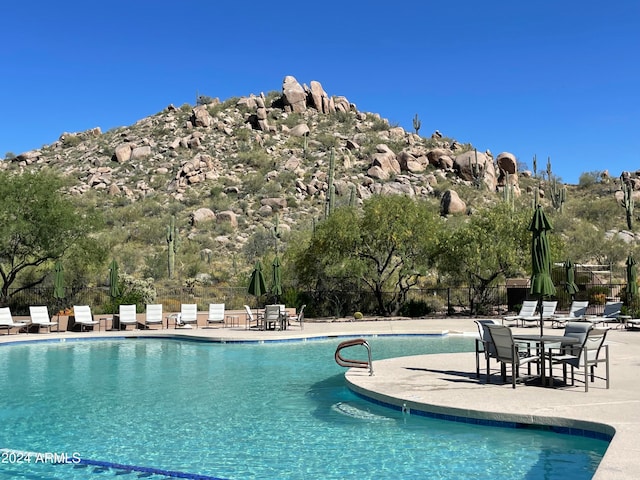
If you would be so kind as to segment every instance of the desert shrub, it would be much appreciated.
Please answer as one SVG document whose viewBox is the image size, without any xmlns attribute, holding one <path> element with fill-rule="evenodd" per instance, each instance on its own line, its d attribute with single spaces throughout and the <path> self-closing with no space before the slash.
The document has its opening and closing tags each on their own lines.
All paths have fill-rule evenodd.
<svg viewBox="0 0 640 480">
<path fill-rule="evenodd" d="M 273 167 L 273 160 L 264 150 L 254 149 L 249 150 L 251 151 L 239 152 L 237 156 L 238 161 L 258 170 L 264 170 L 269 169 Z"/>
<path fill-rule="evenodd" d="M 64 148 L 73 147 L 79 145 L 82 141 L 82 140 L 79 135 L 71 134 L 66 134 L 62 140 L 62 144 Z"/>
<path fill-rule="evenodd" d="M 596 305 L 604 305 L 606 302 L 606 298 L 609 293 L 609 288 L 605 286 L 594 286 L 587 289 L 588 298 L 590 303 Z"/>
<path fill-rule="evenodd" d="M 602 181 L 602 171 L 592 171 L 590 172 L 584 172 L 580 175 L 578 184 L 580 188 L 588 188 Z"/>
</svg>

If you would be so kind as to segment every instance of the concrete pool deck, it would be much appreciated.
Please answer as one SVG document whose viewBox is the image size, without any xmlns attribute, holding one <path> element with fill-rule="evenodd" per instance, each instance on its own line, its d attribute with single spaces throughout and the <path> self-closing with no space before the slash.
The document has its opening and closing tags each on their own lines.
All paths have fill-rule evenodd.
<svg viewBox="0 0 640 480">
<path fill-rule="evenodd" d="M 560 426 L 568 426 L 605 433 L 615 433 L 593 479 L 636 479 L 640 470 L 640 391 L 640 331 L 611 330 L 606 338 L 610 349 L 611 388 L 606 390 L 604 381 L 596 379 L 585 393 L 583 384 L 557 389 L 520 385 L 514 390 L 509 383 L 501 385 L 500 375 L 492 375 L 496 383 L 486 384 L 482 374 L 480 379 L 475 379 L 475 357 L 473 352 L 452 354 L 423 355 L 376 361 L 373 350 L 374 376 L 369 376 L 368 371 L 360 369 L 345 370 L 345 377 L 351 388 L 366 396 L 385 403 L 430 412 L 480 419 Z M 388 320 L 350 322 L 336 321 L 332 322 L 306 321 L 302 330 L 296 325 L 285 331 L 265 331 L 245 330 L 244 326 L 231 328 L 216 326 L 212 328 L 112 331 L 77 333 L 72 332 L 0 335 L 0 342 L 50 340 L 58 338 L 119 337 L 153 337 L 172 336 L 221 341 L 259 341 L 322 337 L 386 334 L 441 334 L 478 336 L 474 319 L 464 318 Z M 522 333 L 534 333 L 534 327 L 513 329 Z M 547 331 L 562 335 L 562 330 L 554 330 L 545 325 Z M 492 370 L 497 373 L 496 363 L 492 361 Z"/>
</svg>

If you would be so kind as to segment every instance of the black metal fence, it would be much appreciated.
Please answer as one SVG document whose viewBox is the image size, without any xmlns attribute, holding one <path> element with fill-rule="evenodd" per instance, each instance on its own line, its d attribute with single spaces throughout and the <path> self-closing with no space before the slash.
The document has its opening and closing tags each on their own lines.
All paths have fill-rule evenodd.
<svg viewBox="0 0 640 480">
<path fill-rule="evenodd" d="M 482 316 L 497 316 L 518 310 L 523 301 L 532 298 L 527 287 L 509 287 L 502 285 L 486 289 L 480 292 L 468 287 L 447 287 L 410 290 L 407 299 L 398 314 L 410 317 L 461 315 Z M 1 306 L 9 306 L 14 316 L 28 315 L 29 305 L 47 305 L 51 314 L 77 305 L 90 305 L 94 314 L 115 313 L 119 303 L 135 303 L 131 301 L 109 297 L 109 287 L 87 287 L 73 290 L 67 289 L 65 299 L 54 299 L 51 288 L 36 288 L 10 292 L 9 299 Z M 352 316 L 356 311 L 366 315 L 379 314 L 377 300 L 370 291 L 356 291 L 287 291 L 278 299 L 278 303 L 299 307 L 306 303 L 305 313 L 308 318 Z M 154 303 L 162 303 L 165 312 L 179 312 L 181 303 L 197 303 L 200 311 L 207 311 L 209 303 L 224 303 L 227 310 L 240 310 L 245 305 L 256 307 L 275 302 L 275 298 L 267 296 L 257 298 L 248 294 L 245 288 L 206 286 L 157 288 Z M 580 291 L 575 296 L 575 300 L 588 300 L 590 305 L 589 314 L 601 314 L 606 301 L 624 297 L 624 284 L 579 284 Z M 558 310 L 568 310 L 572 299 L 559 285 L 557 289 Z M 139 312 L 145 311 L 142 302 L 137 302 Z"/>
</svg>

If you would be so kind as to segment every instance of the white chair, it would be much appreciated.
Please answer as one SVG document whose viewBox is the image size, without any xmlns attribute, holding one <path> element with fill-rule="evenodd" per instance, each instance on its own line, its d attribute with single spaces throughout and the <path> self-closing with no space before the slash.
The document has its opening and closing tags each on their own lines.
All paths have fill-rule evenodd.
<svg viewBox="0 0 640 480">
<path fill-rule="evenodd" d="M 213 304 L 209 304 L 209 312 L 207 320 L 207 324 L 218 323 L 224 323 L 225 319 L 225 303 L 219 304 L 215 304 L 211 303 Z"/>
<path fill-rule="evenodd" d="M 197 328 L 198 316 L 197 304 L 181 304 L 181 310 L 179 318 L 175 326 L 189 327 L 193 325 Z"/>
<path fill-rule="evenodd" d="M 554 315 L 551 319 L 552 323 L 552 327 L 557 327 L 561 328 L 565 326 L 567 322 L 577 321 L 583 318 L 586 314 L 588 306 L 589 301 L 572 301 L 568 315 Z"/>
<path fill-rule="evenodd" d="M 244 305 L 245 310 L 246 314 L 245 327 L 246 329 L 255 328 L 260 328 L 261 315 L 257 313 L 255 318 L 251 309 L 248 305 Z"/>
<path fill-rule="evenodd" d="M 9 307 L 2 307 L 0 310 L 0 329 L 6 329 L 9 335 L 12 328 L 18 328 L 18 333 L 22 330 L 26 330 L 27 324 L 23 322 L 14 322 Z"/>
<path fill-rule="evenodd" d="M 618 317 L 621 313 L 621 309 L 623 305 L 623 302 L 616 302 L 610 301 L 605 303 L 603 314 L 594 316 L 590 315 L 584 317 L 584 320 L 590 322 L 595 325 L 596 324 L 603 323 L 607 324 L 613 322 L 620 322 Z"/>
<path fill-rule="evenodd" d="M 89 306 L 85 305 L 74 305 L 73 310 L 74 311 L 75 323 L 80 325 L 80 331 L 86 331 L 90 327 L 99 326 L 99 321 L 94 319 Z"/>
<path fill-rule="evenodd" d="M 146 304 L 145 323 L 145 328 L 149 328 L 153 325 L 159 325 L 161 329 L 163 325 L 163 308 L 162 304 Z"/>
<path fill-rule="evenodd" d="M 304 329 L 304 312 L 306 305 L 306 303 L 304 306 L 303 304 L 297 314 L 292 316 L 288 317 L 288 321 L 292 321 L 298 323 L 300 327 L 300 329 Z"/>
<path fill-rule="evenodd" d="M 538 302 L 537 300 L 524 300 L 518 315 L 505 316 L 502 318 L 502 322 L 503 326 L 507 321 L 511 325 L 515 323 L 516 327 L 520 321 L 524 326 L 524 321 L 538 321 L 539 317 L 536 313 Z"/>
<path fill-rule="evenodd" d="M 127 326 L 132 325 L 136 330 L 138 321 L 137 323 L 136 305 L 119 305 L 119 323 L 121 330 L 123 326 L 126 331 Z"/>
<path fill-rule="evenodd" d="M 48 328 L 50 333 L 52 331 L 52 327 L 56 327 L 56 331 L 59 331 L 59 326 L 58 322 L 52 322 L 49 315 L 47 306 L 29 306 L 31 321 L 31 325 L 37 326 L 39 333 L 43 327 Z"/>
<path fill-rule="evenodd" d="M 529 317 L 522 317 L 521 321 L 524 327 L 526 322 L 532 322 L 539 326 L 540 320 L 551 320 L 554 316 L 558 301 L 542 301 L 542 314 L 535 315 L 535 314 Z"/>
<path fill-rule="evenodd" d="M 480 353 L 484 355 L 486 363 L 486 378 L 489 379 L 490 371 L 490 358 L 496 358 L 495 347 L 490 337 L 489 331 L 486 327 L 487 324 L 493 324 L 498 325 L 497 320 L 489 319 L 484 319 L 482 320 L 473 320 L 477 324 L 479 336 L 475 340 L 476 372 L 476 378 L 480 378 Z"/>
<path fill-rule="evenodd" d="M 265 308 L 264 317 L 262 321 L 264 330 L 274 329 L 282 329 L 282 321 L 281 305 L 266 305 Z"/>
<path fill-rule="evenodd" d="M 593 383 L 595 379 L 595 369 L 599 363 L 605 363 L 605 373 L 604 377 L 599 377 L 605 380 L 607 390 L 610 386 L 609 373 L 609 362 L 608 345 L 604 345 L 608 328 L 592 328 L 592 325 L 587 323 L 584 328 L 582 343 L 578 346 L 565 349 L 556 355 L 551 355 L 552 364 L 562 364 L 565 384 L 567 379 L 566 365 L 571 366 L 571 384 L 575 384 L 575 369 L 582 369 L 584 374 L 584 380 L 585 392 L 588 392 L 589 384 L 589 378 Z M 567 324 L 567 329 L 571 325 L 576 325 L 577 323 Z"/>
<path fill-rule="evenodd" d="M 531 363 L 538 363 L 541 358 L 537 355 L 533 355 L 526 351 L 520 351 L 518 344 L 514 342 L 511 330 L 508 326 L 491 324 L 485 324 L 495 348 L 496 358 L 501 364 L 502 380 L 506 382 L 506 366 L 511 365 L 512 388 L 516 389 L 516 381 L 519 376 L 519 370 L 521 366 L 528 365 L 530 370 Z M 490 384 L 490 375 L 488 379 Z"/>
</svg>

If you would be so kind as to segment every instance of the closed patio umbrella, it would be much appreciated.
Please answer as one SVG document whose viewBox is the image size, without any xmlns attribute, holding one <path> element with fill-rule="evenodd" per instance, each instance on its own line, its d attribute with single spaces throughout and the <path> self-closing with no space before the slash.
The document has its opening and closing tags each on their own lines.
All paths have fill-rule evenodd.
<svg viewBox="0 0 640 480">
<path fill-rule="evenodd" d="M 118 283 L 118 268 L 119 270 L 118 264 L 114 258 L 111 263 L 109 267 L 110 273 L 109 278 L 110 286 L 109 295 L 113 298 L 120 296 L 120 293 Z"/>
<path fill-rule="evenodd" d="M 629 255 L 626 261 L 627 287 L 626 285 L 627 303 L 629 306 L 631 302 L 638 294 L 637 275 L 637 271 L 636 262 L 633 257 Z"/>
<path fill-rule="evenodd" d="M 549 244 L 548 233 L 552 227 L 541 206 L 537 205 L 531 222 L 528 229 L 532 232 L 532 244 L 531 248 L 532 262 L 531 288 L 530 293 L 538 296 L 541 303 L 544 297 L 555 295 L 556 290 L 551 277 L 552 264 Z M 541 316 L 540 321 L 540 336 L 544 333 L 544 324 L 542 316 L 542 303 L 540 307 Z"/>
<path fill-rule="evenodd" d="M 565 290 L 570 296 L 573 301 L 575 295 L 578 291 L 578 287 L 575 281 L 575 267 L 573 263 L 569 259 L 564 263 L 565 275 Z"/>
<path fill-rule="evenodd" d="M 271 293 L 276 297 L 276 303 L 278 303 L 279 298 L 282 294 L 281 269 L 280 262 L 277 254 L 272 264 L 273 269 L 272 270 L 272 286 Z"/>
<path fill-rule="evenodd" d="M 254 296 L 259 297 L 266 293 L 266 286 L 263 272 L 262 271 L 262 266 L 260 261 L 257 261 L 251 276 L 248 292 L 249 294 Z"/>
</svg>

